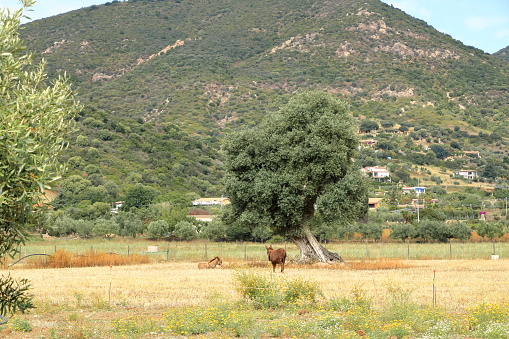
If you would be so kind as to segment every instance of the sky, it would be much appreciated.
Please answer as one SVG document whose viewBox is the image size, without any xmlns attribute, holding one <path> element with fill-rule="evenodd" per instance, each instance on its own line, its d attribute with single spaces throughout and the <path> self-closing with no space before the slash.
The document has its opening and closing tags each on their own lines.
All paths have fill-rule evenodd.
<svg viewBox="0 0 509 339">
<path fill-rule="evenodd" d="M 491 54 L 509 46 L 509 0 L 381 0 L 384 2 L 402 10 L 410 15 L 426 22 L 439 31 L 445 33 L 467 45 L 473 46 Z M 29 17 L 35 20 L 94 5 L 104 4 L 109 1 L 93 0 L 38 0 L 32 8 L 33 11 L 28 13 Z M 0 0 L 0 7 L 7 7 L 11 9 L 19 9 L 21 6 L 18 0 Z"/>
</svg>

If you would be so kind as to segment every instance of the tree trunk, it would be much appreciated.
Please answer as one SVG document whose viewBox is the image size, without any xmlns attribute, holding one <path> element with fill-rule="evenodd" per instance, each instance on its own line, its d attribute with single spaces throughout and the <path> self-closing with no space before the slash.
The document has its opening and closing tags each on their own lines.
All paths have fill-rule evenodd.
<svg viewBox="0 0 509 339">
<path fill-rule="evenodd" d="M 320 244 L 307 226 L 303 229 L 304 233 L 302 237 L 293 237 L 292 240 L 299 248 L 301 253 L 300 261 L 305 262 L 313 261 L 317 260 L 320 262 L 332 263 L 333 262 L 344 262 L 344 260 L 336 253 L 329 251 Z"/>
</svg>

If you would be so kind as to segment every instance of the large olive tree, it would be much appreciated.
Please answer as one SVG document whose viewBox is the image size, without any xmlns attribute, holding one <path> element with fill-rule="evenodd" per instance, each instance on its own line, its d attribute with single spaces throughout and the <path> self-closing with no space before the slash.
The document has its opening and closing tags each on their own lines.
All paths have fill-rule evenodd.
<svg viewBox="0 0 509 339">
<path fill-rule="evenodd" d="M 339 227 L 365 216 L 367 212 L 367 184 L 359 169 L 354 164 L 353 160 L 358 144 L 356 123 L 350 113 L 348 104 L 325 92 L 313 91 L 296 95 L 276 113 L 270 114 L 257 127 L 247 128 L 227 136 L 224 147 L 227 157 L 226 193 L 231 197 L 231 206 L 224 211 L 223 220 L 229 225 L 240 224 L 251 227 L 268 226 L 277 234 L 290 238 L 300 248 L 302 260 L 316 259 L 323 262 L 342 260 L 340 256 L 325 249 L 315 238 L 312 231 L 324 222 Z"/>
<path fill-rule="evenodd" d="M 80 108 L 66 79 L 58 79 L 49 84 L 44 70 L 45 63 L 34 64 L 31 55 L 27 54 L 18 33 L 21 19 L 25 9 L 33 4 L 34 0 L 21 0 L 22 9 L 14 12 L 0 8 L 0 259 L 6 255 L 14 255 L 18 246 L 26 241 L 30 227 L 37 224 L 41 215 L 39 207 L 43 204 L 42 198 L 50 183 L 58 178 L 63 169 L 58 160 L 59 153 L 67 146 L 64 138 L 72 129 L 71 121 Z M 31 305 L 23 292 L 27 290 L 24 279 L 19 286 L 9 277 L 0 277 L 0 314 L 27 308 Z"/>
</svg>

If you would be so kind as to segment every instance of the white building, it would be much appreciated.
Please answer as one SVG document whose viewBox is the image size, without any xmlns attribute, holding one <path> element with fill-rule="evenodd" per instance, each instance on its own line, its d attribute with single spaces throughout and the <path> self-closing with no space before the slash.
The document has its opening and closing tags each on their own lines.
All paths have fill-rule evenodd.
<svg viewBox="0 0 509 339">
<path fill-rule="evenodd" d="M 403 193 L 413 193 L 411 192 L 421 195 L 419 194 L 424 194 L 426 192 L 426 188 L 424 187 L 402 187 Z"/>
<path fill-rule="evenodd" d="M 223 205 L 228 204 L 230 203 L 230 199 L 225 197 L 220 197 L 222 198 L 201 198 L 193 201 L 192 204 L 196 206 L 200 206 L 200 205 L 204 206 L 211 205 Z"/>
<path fill-rule="evenodd" d="M 118 213 L 120 208 L 122 207 L 123 203 L 124 202 L 114 202 L 113 204 L 112 202 L 111 213 L 115 213 L 116 214 Z"/>
<path fill-rule="evenodd" d="M 460 176 L 464 178 L 465 179 L 475 179 L 478 175 L 477 171 L 471 170 L 461 170 L 459 171 L 453 172 L 453 175 L 456 176 Z"/>
<path fill-rule="evenodd" d="M 367 175 L 378 181 L 382 181 L 388 179 L 389 182 L 390 180 L 390 174 L 389 170 L 385 167 L 373 166 L 369 166 L 371 167 L 366 167 L 362 168 L 362 171 Z"/>
</svg>

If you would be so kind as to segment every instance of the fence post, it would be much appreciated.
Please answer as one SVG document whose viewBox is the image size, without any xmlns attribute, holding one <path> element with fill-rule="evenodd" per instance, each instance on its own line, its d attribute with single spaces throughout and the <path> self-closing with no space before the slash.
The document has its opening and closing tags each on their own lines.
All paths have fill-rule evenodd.
<svg viewBox="0 0 509 339">
<path fill-rule="evenodd" d="M 437 303 L 436 296 L 436 289 L 435 282 L 436 274 L 436 270 L 434 270 L 433 273 L 433 283 L 432 287 L 433 286 L 432 290 L 433 296 L 432 294 L 433 303 L 433 307 L 436 307 L 436 301 Z"/>
</svg>

